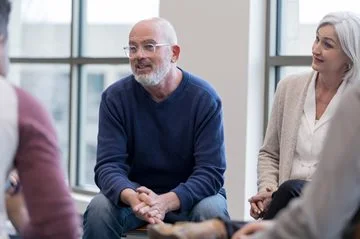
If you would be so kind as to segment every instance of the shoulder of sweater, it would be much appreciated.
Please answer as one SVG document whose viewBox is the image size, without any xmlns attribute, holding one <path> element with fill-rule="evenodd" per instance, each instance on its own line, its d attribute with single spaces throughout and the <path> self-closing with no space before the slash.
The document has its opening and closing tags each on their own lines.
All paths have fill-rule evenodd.
<svg viewBox="0 0 360 239">
<path fill-rule="evenodd" d="M 183 74 L 183 80 L 187 80 L 189 88 L 198 92 L 199 94 L 204 93 L 214 99 L 220 99 L 220 97 L 213 86 L 207 81 L 198 76 L 195 75 L 186 71 L 182 70 Z"/>
<path fill-rule="evenodd" d="M 129 75 L 113 83 L 105 89 L 104 93 L 111 94 L 118 93 L 125 90 L 128 90 L 134 87 L 135 80 L 133 75 Z"/>
<path fill-rule="evenodd" d="M 290 75 L 285 78 L 279 82 L 279 83 L 276 90 L 277 105 L 278 103 L 281 108 L 285 103 L 286 102 L 297 102 L 302 95 L 306 92 L 306 88 L 309 84 L 312 78 L 315 73 L 315 71 L 311 71 L 313 72 L 308 72 L 297 74 Z"/>
<path fill-rule="evenodd" d="M 279 82 L 278 88 L 281 89 L 285 89 L 290 88 L 303 86 L 307 84 L 311 79 L 313 75 L 314 73 L 315 75 L 315 71 L 310 71 L 312 72 L 306 72 L 295 74 L 294 74 L 287 76 Z"/>
</svg>

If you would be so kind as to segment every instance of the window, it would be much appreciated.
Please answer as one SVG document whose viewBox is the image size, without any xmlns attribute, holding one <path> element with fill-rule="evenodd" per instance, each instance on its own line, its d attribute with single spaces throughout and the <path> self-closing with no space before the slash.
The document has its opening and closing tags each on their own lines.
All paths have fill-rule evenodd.
<svg viewBox="0 0 360 239">
<path fill-rule="evenodd" d="M 10 22 L 9 26 L 10 32 L 10 55 L 13 57 L 69 57 L 70 55 L 71 4 L 71 0 L 56 0 L 52 1 L 40 0 L 21 0 L 17 1 L 12 1 L 12 11 L 10 17 Z"/>
<path fill-rule="evenodd" d="M 321 19 L 328 13 L 334 11 L 353 11 L 359 8 L 358 12 L 360 12 L 360 2 L 351 0 L 333 1 L 319 0 L 315 1 L 307 0 L 282 0 L 278 9 L 280 18 L 279 19 L 278 25 L 280 32 L 279 47 L 278 51 L 280 55 L 311 55 L 311 47 L 315 37 L 316 28 Z"/>
<path fill-rule="evenodd" d="M 118 1 L 120 0 L 108 0 L 104 1 L 98 0 L 84 0 L 85 9 L 84 14 L 83 34 L 84 38 L 83 45 L 83 56 L 100 57 L 126 57 L 122 48 L 128 44 L 128 34 L 133 24 L 134 23 L 143 18 L 158 16 L 159 6 L 158 1 L 134 0 Z"/>
<path fill-rule="evenodd" d="M 123 46 L 127 45 L 129 32 L 133 24 L 143 18 L 155 17 L 159 15 L 159 0 L 41 0 L 19 0 L 12 3 L 12 12 L 10 18 L 9 52 L 11 63 L 9 80 L 30 92 L 41 101 L 53 117 L 60 143 L 64 171 L 69 178 L 69 182 L 74 190 L 85 191 L 97 191 L 94 181 L 94 167 L 96 159 L 98 116 L 98 110 L 103 90 L 117 80 L 131 73 L 127 58 L 123 52 Z"/>
<path fill-rule="evenodd" d="M 79 109 L 82 113 L 82 119 L 79 121 L 83 124 L 79 127 L 80 131 L 80 141 L 79 146 L 80 152 L 78 173 L 79 179 L 78 184 L 90 188 L 94 185 L 94 168 L 96 161 L 96 151 L 98 127 L 98 114 L 101 97 L 101 95 L 105 88 L 118 79 L 120 79 L 127 75 L 129 75 L 131 71 L 128 65 L 119 66 L 105 65 L 97 65 L 86 65 L 81 68 L 82 75 L 84 76 L 81 82 L 82 88 L 84 93 L 82 97 L 82 103 Z"/>
</svg>

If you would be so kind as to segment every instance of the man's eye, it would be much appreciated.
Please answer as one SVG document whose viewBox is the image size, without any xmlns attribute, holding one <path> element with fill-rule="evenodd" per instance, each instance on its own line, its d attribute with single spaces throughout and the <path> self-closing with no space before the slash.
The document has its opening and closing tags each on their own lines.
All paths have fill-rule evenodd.
<svg viewBox="0 0 360 239">
<path fill-rule="evenodd" d="M 147 51 L 153 52 L 155 48 L 156 47 L 152 44 L 147 44 L 143 46 L 143 49 Z"/>
<path fill-rule="evenodd" d="M 129 50 L 131 53 L 135 53 L 137 51 L 137 47 L 133 46 L 131 46 L 130 45 Z"/>
</svg>

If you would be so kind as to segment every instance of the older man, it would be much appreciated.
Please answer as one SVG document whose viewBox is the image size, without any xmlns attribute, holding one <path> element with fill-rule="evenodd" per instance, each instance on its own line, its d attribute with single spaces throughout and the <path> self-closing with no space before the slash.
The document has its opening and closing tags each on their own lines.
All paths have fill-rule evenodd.
<svg viewBox="0 0 360 239">
<path fill-rule="evenodd" d="M 120 238 L 123 233 L 143 225 L 181 220 L 197 221 L 214 217 L 228 218 L 226 199 L 223 187 L 224 180 L 223 175 L 226 167 L 224 145 L 222 107 L 221 100 L 213 88 L 203 80 L 177 67 L 180 51 L 175 30 L 169 22 L 160 17 L 139 21 L 132 29 L 129 35 L 129 45 L 124 48 L 130 62 L 133 74 L 113 84 L 103 93 L 100 107 L 97 162 L 95 169 L 95 180 L 101 191 L 90 203 L 84 216 L 84 238 Z"/>
</svg>

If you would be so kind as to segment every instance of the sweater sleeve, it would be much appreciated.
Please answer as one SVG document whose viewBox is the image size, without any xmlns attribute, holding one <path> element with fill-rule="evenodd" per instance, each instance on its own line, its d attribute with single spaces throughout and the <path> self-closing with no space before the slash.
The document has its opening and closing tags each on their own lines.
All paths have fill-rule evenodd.
<svg viewBox="0 0 360 239">
<path fill-rule="evenodd" d="M 276 192 L 278 186 L 279 178 L 280 138 L 281 122 L 282 116 L 283 96 L 285 88 L 285 84 L 287 79 L 282 80 L 280 82 L 276 91 L 273 105 L 270 118 L 268 123 L 266 132 L 263 144 L 259 151 L 257 171 L 258 175 L 258 179 L 257 183 L 259 192 L 266 191 L 267 187 Z"/>
<path fill-rule="evenodd" d="M 123 125 L 119 110 L 116 109 L 116 105 L 121 103 L 114 104 L 112 96 L 106 90 L 102 96 L 99 113 L 99 127 L 98 138 L 97 161 L 95 168 L 95 182 L 105 196 L 111 200 L 116 205 L 121 204 L 120 198 L 120 194 L 124 189 L 129 188 L 136 189 L 136 185 L 128 179 L 130 167 L 127 162 L 128 157 L 127 146 L 127 137 Z"/>
<path fill-rule="evenodd" d="M 222 187 L 224 183 L 223 175 L 225 171 L 226 165 L 224 145 L 223 119 L 222 114 L 222 105 L 220 99 L 212 98 L 210 103 L 209 101 L 208 94 L 202 99 L 198 109 L 197 115 L 199 119 L 194 127 L 196 128 L 194 137 L 195 139 L 194 151 L 195 165 L 192 173 L 186 182 L 180 184 L 172 191 L 176 193 L 180 200 L 180 211 L 188 211 L 199 201 L 209 196 L 217 194 Z"/>
<path fill-rule="evenodd" d="M 291 203 L 288 209 L 278 215 L 276 225 L 271 229 L 253 237 L 254 238 L 275 238 L 279 239 L 286 238 L 307 238 L 311 239 L 320 238 L 324 238 L 333 239 L 342 237 L 342 233 L 345 227 L 359 208 L 360 194 L 360 149 L 359 145 L 360 137 L 360 86 L 358 82 L 356 88 L 349 91 L 344 97 L 339 105 L 329 128 L 327 139 L 324 145 L 318 170 L 314 175 L 312 182 L 307 185 L 301 198 Z"/>
<path fill-rule="evenodd" d="M 79 219 L 61 168 L 59 150 L 55 131 L 49 116 L 42 106 L 28 94 L 17 88 L 19 103 L 19 144 L 15 160 L 15 166 L 18 171 L 27 208 L 29 213 L 30 221 L 21 231 L 23 238 L 51 238 L 56 239 L 71 238 L 75 239 L 79 237 Z"/>
</svg>

